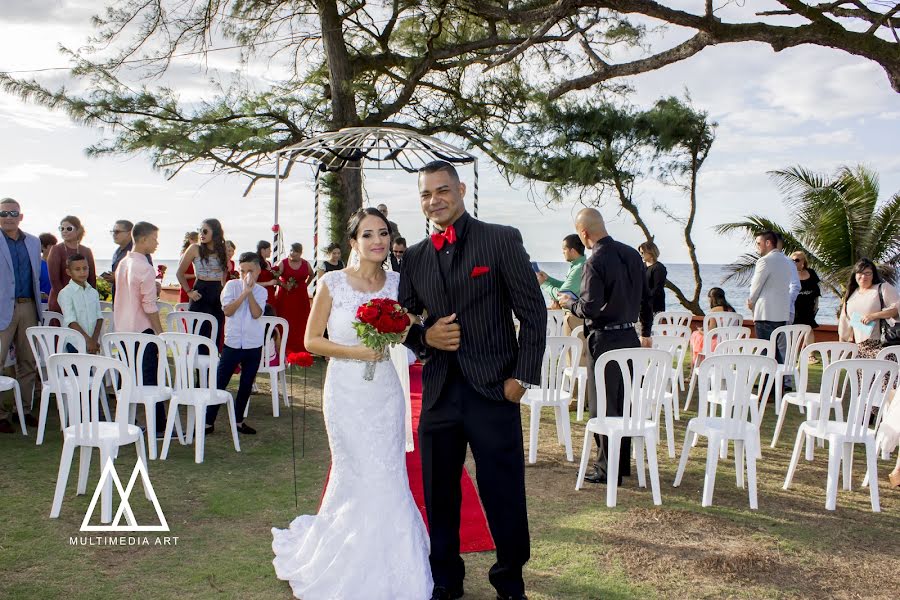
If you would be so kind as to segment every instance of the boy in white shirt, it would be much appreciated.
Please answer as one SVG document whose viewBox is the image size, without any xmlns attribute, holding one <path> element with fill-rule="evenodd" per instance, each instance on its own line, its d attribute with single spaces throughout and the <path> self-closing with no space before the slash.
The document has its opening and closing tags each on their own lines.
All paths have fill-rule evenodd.
<svg viewBox="0 0 900 600">
<path fill-rule="evenodd" d="M 87 283 L 89 272 L 89 266 L 85 257 L 79 253 L 68 257 L 66 271 L 70 278 L 69 283 L 58 293 L 58 300 L 63 313 L 63 325 L 71 328 L 78 332 L 84 337 L 88 353 L 95 354 L 100 352 L 99 339 L 103 324 L 99 295 L 96 289 Z M 74 352 L 75 348 L 67 343 L 67 350 Z"/>
<path fill-rule="evenodd" d="M 217 370 L 217 388 L 225 390 L 237 365 L 241 367 L 239 387 L 235 401 L 235 411 L 238 433 L 255 434 L 255 430 L 243 422 L 243 415 L 260 363 L 264 340 L 264 325 L 260 320 L 266 303 L 267 293 L 265 288 L 256 283 L 261 267 L 258 253 L 246 252 L 239 257 L 239 278 L 227 281 L 221 294 L 221 302 L 225 316 L 224 342 Z M 206 433 L 212 433 L 219 405 L 207 407 L 206 422 Z"/>
</svg>

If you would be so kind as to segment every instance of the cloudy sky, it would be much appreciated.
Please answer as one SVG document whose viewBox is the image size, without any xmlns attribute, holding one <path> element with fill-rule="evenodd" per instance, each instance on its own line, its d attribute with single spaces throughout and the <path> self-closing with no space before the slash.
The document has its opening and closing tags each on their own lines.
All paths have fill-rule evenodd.
<svg viewBox="0 0 900 600">
<path fill-rule="evenodd" d="M 829 172 L 844 164 L 866 164 L 880 173 L 883 198 L 900 190 L 900 157 L 895 148 L 900 125 L 900 95 L 891 91 L 883 71 L 873 63 L 826 48 L 803 47 L 776 53 L 763 44 L 740 44 L 707 49 L 690 60 L 630 80 L 636 91 L 634 102 L 645 107 L 661 96 L 690 94 L 696 107 L 705 110 L 719 123 L 716 142 L 699 181 L 699 213 L 694 232 L 701 263 L 727 263 L 747 249 L 742 239 L 718 237 L 711 227 L 757 211 L 784 222 L 788 216 L 766 171 L 796 165 Z M 86 241 L 99 259 L 113 253 L 109 232 L 114 219 L 148 220 L 161 226 L 160 258 L 176 258 L 184 230 L 196 228 L 204 217 L 218 217 L 241 252 L 270 237 L 275 186 L 265 182 L 258 184 L 249 197 L 243 197 L 246 180 L 236 176 L 211 176 L 199 168 L 168 181 L 141 156 L 88 159 L 83 150 L 103 137 L 102 131 L 73 124 L 66 116 L 0 93 L 0 195 L 20 199 L 26 216 L 23 228 L 32 233 L 56 230 L 61 215 L 79 215 L 88 230 Z M 0 70 L 15 71 L 68 65 L 57 46 L 80 47 L 91 33 L 90 14 L 104 4 L 97 0 L 3 0 L 0 4 Z M 481 165 L 481 219 L 519 226 L 529 251 L 536 260 L 559 260 L 559 241 L 572 230 L 572 217 L 580 206 L 536 207 L 523 184 L 511 188 L 486 159 Z M 424 225 L 416 196 L 415 177 L 401 172 L 369 172 L 366 182 L 371 204 L 387 203 L 402 232 L 412 241 L 423 236 Z M 678 227 L 650 210 L 655 202 L 663 202 L 676 212 L 686 205 L 677 193 L 651 182 L 638 188 L 638 199 L 663 251 L 663 262 L 686 262 Z M 300 169 L 284 187 L 281 222 L 288 240 L 312 244 L 312 199 L 310 173 Z M 211 55 L 207 71 L 185 62 L 171 82 L 186 96 L 201 96 L 210 77 L 234 69 L 234 57 L 222 52 Z M 642 241 L 631 220 L 609 207 L 604 209 L 613 236 L 633 244 Z M 46 83 L 66 83 L 64 70 L 33 74 Z M 667 44 L 682 40 L 686 32 L 668 29 L 658 43 Z M 736 16 L 751 9 L 729 5 L 721 14 Z M 703 2 L 683 0 L 677 4 L 698 11 Z M 757 11 L 765 3 L 751 1 Z M 471 171 L 462 174 L 471 183 Z"/>
</svg>

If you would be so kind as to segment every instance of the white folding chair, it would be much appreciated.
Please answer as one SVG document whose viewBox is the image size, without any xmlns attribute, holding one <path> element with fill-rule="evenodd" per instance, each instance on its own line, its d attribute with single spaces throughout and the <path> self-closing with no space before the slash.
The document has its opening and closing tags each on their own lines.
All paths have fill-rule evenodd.
<svg viewBox="0 0 900 600">
<path fill-rule="evenodd" d="M 671 376 L 672 354 L 660 349 L 631 348 L 605 352 L 597 359 L 594 370 L 597 393 L 597 417 L 590 419 L 585 426 L 584 443 L 576 486 L 576 491 L 582 487 L 589 458 L 591 454 L 592 433 L 608 436 L 607 479 L 607 507 L 616 506 L 621 439 L 625 437 L 634 438 L 639 487 L 646 487 L 644 467 L 644 457 L 645 449 L 649 468 L 653 501 L 656 506 L 661 504 L 657 458 L 658 423 L 653 420 L 653 415 Z M 606 367 L 614 362 L 613 370 L 618 367 L 623 386 L 623 417 L 606 417 Z"/>
<path fill-rule="evenodd" d="M 63 326 L 64 318 L 62 314 L 58 312 L 48 310 L 42 311 L 41 326 L 52 326 L 61 327 Z"/>
<path fill-rule="evenodd" d="M 690 324 L 693 317 L 692 313 L 685 311 L 663 311 L 658 313 L 654 316 L 653 325 L 655 327 L 659 325 L 671 325 L 690 328 Z"/>
<path fill-rule="evenodd" d="M 571 434 L 568 407 L 572 399 L 571 394 L 563 391 L 563 373 L 567 365 L 579 363 L 583 345 L 580 340 L 567 336 L 552 336 L 547 338 L 541 369 L 541 387 L 527 390 L 520 403 L 530 407 L 529 463 L 535 463 L 536 459 L 541 408 L 547 406 L 554 408 L 558 441 L 565 446 L 567 461 L 574 461 L 571 440 Z"/>
<path fill-rule="evenodd" d="M 754 387 L 765 388 L 764 380 L 772 378 L 777 367 L 776 361 L 772 358 L 761 356 L 729 354 L 709 355 L 699 366 L 698 383 L 699 399 L 698 416 L 688 422 L 683 449 L 674 483 L 675 488 L 680 485 L 687 462 L 693 436 L 703 436 L 708 438 L 707 457 L 702 506 L 707 507 L 712 504 L 716 473 L 720 452 L 729 441 L 734 440 L 736 480 L 738 487 L 744 488 L 744 459 L 746 464 L 750 509 L 757 510 L 756 462 L 759 452 L 759 427 L 753 420 L 755 398 L 752 391 Z M 722 416 L 709 416 L 708 401 L 709 397 L 723 397 Z"/>
<path fill-rule="evenodd" d="M 788 490 L 797 466 L 804 437 L 809 436 L 827 441 L 829 454 L 826 488 L 826 510 L 836 510 L 838 472 L 842 465 L 843 488 L 850 491 L 854 443 L 865 445 L 867 465 L 866 481 L 869 485 L 872 512 L 880 512 L 877 472 L 877 457 L 876 434 L 881 418 L 881 411 L 877 414 L 874 425 L 870 427 L 870 418 L 874 407 L 884 403 L 888 388 L 892 387 L 898 376 L 898 364 L 891 361 L 872 359 L 848 359 L 832 362 L 823 372 L 820 394 L 821 407 L 816 417 L 812 417 L 800 425 L 783 488 Z M 845 387 L 849 387 L 849 398 L 846 421 L 833 421 L 829 419 L 832 403 L 839 403 Z"/>
<path fill-rule="evenodd" d="M 578 392 L 576 414 L 576 421 L 582 421 L 583 419 L 587 393 L 587 367 L 583 365 L 579 364 L 577 365 L 569 365 L 564 369 L 563 376 L 563 391 L 571 393 L 572 387 L 577 380 Z M 577 326 L 572 331 L 570 335 L 573 339 L 578 339 L 582 345 L 582 356 L 586 356 L 589 352 L 584 334 L 584 326 Z"/>
<path fill-rule="evenodd" d="M 780 410 L 782 401 L 784 382 L 785 377 L 792 377 L 795 382 L 799 374 L 797 361 L 800 351 L 807 336 L 812 330 L 809 325 L 784 325 L 773 330 L 770 339 L 777 349 L 779 337 L 783 337 L 785 341 L 784 345 L 785 351 L 783 359 L 783 364 L 779 364 L 775 381 L 775 403 L 776 413 Z"/>
<path fill-rule="evenodd" d="M 115 333 L 114 315 L 113 311 L 109 310 L 101 310 L 101 316 L 103 320 L 103 325 L 101 331 L 101 335 L 105 335 L 109 333 Z"/>
<path fill-rule="evenodd" d="M 781 410 L 776 409 L 777 415 L 777 420 L 770 447 L 774 448 L 779 438 L 789 406 L 794 405 L 805 411 L 808 419 L 815 419 L 821 405 L 821 393 L 808 390 L 809 380 L 809 357 L 815 353 L 819 354 L 823 371 L 831 364 L 839 360 L 853 359 L 857 357 L 858 345 L 851 342 L 819 342 L 808 345 L 801 350 L 799 356 L 799 377 L 796 391 L 785 394 L 782 399 Z M 835 409 L 837 419 L 841 421 L 843 413 L 840 396 L 829 401 L 831 407 Z M 813 460 L 812 437 L 808 440 L 806 456 L 807 460 Z"/>
<path fill-rule="evenodd" d="M 36 445 L 41 445 L 43 441 L 47 418 L 48 407 L 51 394 L 55 394 L 62 430 L 67 426 L 67 413 L 65 403 L 59 401 L 61 394 L 67 393 L 67 389 L 56 389 L 50 378 L 48 360 L 51 355 L 59 353 L 66 353 L 66 345 L 71 344 L 78 353 L 86 353 L 86 344 L 83 336 L 69 327 L 35 326 L 27 329 L 26 333 L 36 364 L 41 383 L 40 407 L 38 421 L 38 433 L 36 439 Z M 101 385 L 101 402 L 105 418 L 108 422 L 111 418 L 105 388 Z"/>
<path fill-rule="evenodd" d="M 713 353 L 714 347 L 722 342 L 733 339 L 742 339 L 749 338 L 751 332 L 749 328 L 740 326 L 728 325 L 717 325 L 708 329 L 704 327 L 703 346 L 702 350 L 697 356 L 692 366 L 690 378 L 690 382 L 683 409 L 687 411 L 697 382 L 698 366 L 706 357 Z M 734 315 L 735 313 L 721 313 L 715 313 L 714 316 L 723 315 Z M 708 315 L 703 319 L 706 325 L 706 318 L 712 315 Z M 711 320 L 709 325 L 713 325 L 715 321 Z M 738 314 L 737 318 L 741 318 Z"/>
<path fill-rule="evenodd" d="M 157 456 L 156 432 L 162 424 L 156 424 L 156 404 L 168 402 L 171 398 L 172 391 L 168 366 L 166 344 L 157 335 L 138 333 L 112 333 L 104 336 L 102 340 L 105 355 L 116 359 L 123 363 L 131 375 L 134 384 L 132 393 L 128 398 L 120 399 L 117 404 L 117 420 L 121 420 L 119 413 L 126 410 L 126 423 L 134 425 L 136 418 L 136 409 L 139 404 L 144 407 L 147 439 L 150 460 L 155 460 Z M 143 364 L 146 352 L 151 349 L 155 349 L 157 356 L 156 384 L 149 384 L 144 381 Z M 176 427 L 179 439 L 184 444 L 180 420 L 176 420 Z"/>
<path fill-rule="evenodd" d="M 691 328 L 688 326 L 684 326 L 672 324 L 661 323 L 655 324 L 652 328 L 652 336 L 683 337 L 689 345 L 691 335 Z M 680 391 L 685 391 L 685 385 L 684 362 L 688 346 L 686 346 L 685 353 L 680 356 L 677 363 L 677 376 L 676 380 Z M 679 409 L 680 399 L 675 405 L 675 418 L 679 420 Z M 678 315 L 683 313 L 674 313 Z"/>
<path fill-rule="evenodd" d="M 25 415 L 21 395 L 20 387 L 17 380 L 11 377 L 0 376 L 0 392 L 13 390 L 14 395 L 14 399 L 20 425 L 21 430 L 23 435 L 27 436 L 27 430 L 25 420 Z"/>
<path fill-rule="evenodd" d="M 100 305 L 101 311 L 113 311 L 113 302 L 104 301 L 100 301 Z"/>
<path fill-rule="evenodd" d="M 287 392 L 286 363 L 286 346 L 289 330 L 289 323 L 285 318 L 263 316 L 258 319 L 264 326 L 264 342 L 258 374 L 268 374 L 270 382 L 273 416 L 280 417 L 279 391 L 283 399 L 285 406 L 291 406 Z M 248 399 L 243 416 L 246 418 L 249 412 L 250 400 Z M 276 340 L 280 334 L 280 343 Z"/>
<path fill-rule="evenodd" d="M 217 318 L 206 313 L 191 311 L 175 311 L 168 314 L 166 318 L 168 332 L 183 333 L 194 335 L 201 335 L 208 338 L 212 343 L 212 353 L 218 356 L 217 342 L 218 328 L 218 322 Z M 197 354 L 195 368 L 199 371 L 201 379 L 201 386 L 206 387 L 208 382 L 202 378 L 206 376 L 209 357 L 204 354 Z M 209 326 L 209 335 L 202 333 L 204 326 Z M 214 377 L 211 381 L 215 384 L 215 371 L 212 372 Z"/>
<path fill-rule="evenodd" d="M 147 468 L 147 462 L 142 433 L 139 427 L 118 420 L 113 422 L 101 421 L 99 405 L 104 395 L 104 380 L 108 378 L 118 382 L 115 395 L 121 399 L 128 399 L 132 392 L 132 378 L 122 363 L 109 357 L 83 354 L 55 354 L 49 358 L 48 367 L 51 384 L 57 392 L 57 403 L 68 402 L 69 424 L 63 429 L 63 446 L 50 517 L 58 519 L 75 450 L 80 449 L 79 470 L 77 494 L 85 494 L 93 447 L 100 452 L 101 472 L 110 460 L 116 459 L 122 446 L 135 444 L 138 460 Z M 101 491 L 101 523 L 112 522 L 112 478 L 107 478 Z M 145 495 L 150 499 L 149 490 L 144 488 Z M 61 397 L 64 388 L 66 400 Z"/>
<path fill-rule="evenodd" d="M 189 311 L 190 303 L 188 302 L 184 302 L 186 303 L 176 303 L 174 306 L 174 310 L 179 312 L 184 311 Z"/>
<path fill-rule="evenodd" d="M 180 419 L 179 406 L 187 406 L 186 444 L 195 443 L 195 463 L 203 463 L 205 441 L 205 423 L 207 407 L 219 404 L 226 405 L 235 450 L 241 452 L 236 425 L 233 396 L 225 390 L 219 390 L 215 387 L 218 358 L 214 351 L 213 343 L 207 337 L 182 333 L 164 333 L 160 335 L 172 355 L 175 368 L 173 392 L 170 403 L 163 446 L 160 457 L 164 461 L 167 457 L 175 421 Z M 202 381 L 212 382 L 211 388 L 202 383 L 198 388 L 194 382 L 194 370 L 198 368 L 199 349 L 205 347 L 210 353 L 204 366 L 200 367 Z"/>
<path fill-rule="evenodd" d="M 900 364 L 900 346 L 886 346 L 877 353 L 876 359 L 881 360 L 891 360 Z M 892 451 L 887 446 L 882 444 L 882 440 L 885 434 L 880 429 L 878 437 L 878 443 L 881 450 L 881 456 L 882 460 L 888 460 Z M 890 403 L 890 399 L 895 398 L 895 392 L 900 384 L 900 377 L 895 381 L 894 390 L 888 390 L 888 393 L 885 406 L 878 406 L 879 410 L 886 410 Z"/>
<path fill-rule="evenodd" d="M 547 337 L 555 337 L 562 336 L 563 332 L 566 315 L 565 311 L 561 309 L 548 309 L 547 313 Z"/>
<path fill-rule="evenodd" d="M 668 352 L 675 363 L 671 367 L 668 383 L 654 410 L 653 420 L 661 425 L 660 420 L 660 410 L 664 410 L 666 424 L 667 446 L 670 458 L 675 458 L 674 420 L 679 418 L 678 407 L 680 401 L 677 380 L 679 376 L 678 362 L 679 358 L 683 359 L 689 341 L 683 337 L 671 336 L 659 336 L 653 335 L 651 339 L 653 348 Z"/>
</svg>

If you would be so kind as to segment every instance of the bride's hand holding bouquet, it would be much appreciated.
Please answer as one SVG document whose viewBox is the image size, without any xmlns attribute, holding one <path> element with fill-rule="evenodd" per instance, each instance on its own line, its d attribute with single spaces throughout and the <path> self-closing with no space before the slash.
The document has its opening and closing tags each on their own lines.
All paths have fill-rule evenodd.
<svg viewBox="0 0 900 600">
<path fill-rule="evenodd" d="M 410 316 L 395 300 L 388 298 L 375 298 L 361 305 L 357 310 L 356 316 L 357 320 L 353 324 L 362 345 L 371 350 L 375 353 L 375 359 L 368 359 L 364 376 L 365 380 L 372 380 L 374 376 L 376 361 L 381 360 L 385 357 L 388 346 L 402 342 L 406 335 L 411 324 Z"/>
</svg>

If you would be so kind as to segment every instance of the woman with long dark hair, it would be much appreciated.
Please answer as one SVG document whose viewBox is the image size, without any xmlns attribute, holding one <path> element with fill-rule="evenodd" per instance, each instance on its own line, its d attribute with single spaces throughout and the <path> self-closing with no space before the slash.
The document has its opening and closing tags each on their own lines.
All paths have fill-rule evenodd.
<svg viewBox="0 0 900 600">
<path fill-rule="evenodd" d="M 280 266 L 280 285 L 276 297 L 276 311 L 279 316 L 285 318 L 289 324 L 289 331 L 286 347 L 287 352 L 306 352 L 304 341 L 307 321 L 310 313 L 310 302 L 307 288 L 314 275 L 312 268 L 306 260 L 302 258 L 303 246 L 299 243 L 293 243 L 289 256 L 283 260 Z"/>
<path fill-rule="evenodd" d="M 179 303 L 189 303 L 190 299 L 187 294 L 193 286 L 196 277 L 193 268 L 193 264 L 189 264 L 185 273 L 185 278 L 188 284 L 187 290 L 183 287 L 180 288 L 179 293 Z M 184 255 L 184 254 L 191 245 L 198 243 L 199 235 L 197 231 L 191 231 L 185 233 L 182 247 L 180 251 L 180 257 Z"/>
<path fill-rule="evenodd" d="M 718 287 L 709 288 L 708 295 L 708 299 L 710 307 L 710 312 L 736 312 L 733 306 L 727 301 L 724 290 Z M 695 363 L 698 355 L 703 351 L 704 337 L 704 333 L 701 329 L 693 330 L 690 338 L 690 342 L 692 353 L 692 363 Z"/>
<path fill-rule="evenodd" d="M 47 259 L 51 288 L 49 296 L 49 310 L 62 313 L 61 308 L 57 300 L 58 293 L 69 283 L 70 278 L 67 272 L 67 261 L 69 257 L 79 253 L 87 259 L 89 269 L 88 282 L 92 287 L 96 287 L 96 268 L 92 251 L 81 243 L 85 234 L 85 230 L 79 218 L 74 216 L 64 216 L 60 223 L 59 230 L 62 241 L 52 248 Z"/>
<path fill-rule="evenodd" d="M 218 331 L 214 339 L 217 344 L 221 341 L 225 318 L 220 299 L 223 287 L 228 278 L 227 265 L 227 256 L 224 233 L 221 223 L 216 219 L 205 219 L 200 226 L 198 243 L 191 245 L 182 255 L 177 272 L 177 278 L 182 289 L 190 300 L 189 310 L 209 314 L 215 317 L 218 323 Z M 196 278 L 192 289 L 189 285 L 186 276 L 188 265 L 192 265 Z M 201 329 L 201 335 L 209 335 L 208 326 Z"/>
<path fill-rule="evenodd" d="M 900 296 L 894 286 L 884 281 L 875 264 L 866 257 L 857 262 L 847 284 L 839 316 L 838 332 L 840 341 L 852 341 L 859 345 L 859 358 L 874 358 L 881 349 L 881 323 L 884 318 L 892 320 L 898 316 L 898 305 L 900 305 Z"/>
<path fill-rule="evenodd" d="M 256 282 L 267 290 L 267 304 L 274 311 L 277 288 L 280 282 L 277 277 L 279 273 L 274 270 L 270 260 L 272 253 L 271 243 L 265 240 L 258 241 L 256 249 L 260 260 L 261 272 Z"/>
</svg>

